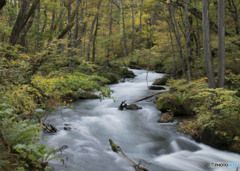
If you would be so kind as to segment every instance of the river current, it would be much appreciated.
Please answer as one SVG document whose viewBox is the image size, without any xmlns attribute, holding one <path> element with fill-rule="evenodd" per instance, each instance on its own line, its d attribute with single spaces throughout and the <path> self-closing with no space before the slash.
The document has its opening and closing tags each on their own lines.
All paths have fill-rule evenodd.
<svg viewBox="0 0 240 171">
<path fill-rule="evenodd" d="M 53 147 L 68 146 L 68 148 L 53 155 L 58 156 L 62 156 L 64 160 L 64 165 L 62 161 L 51 161 L 50 164 L 55 170 L 78 171 L 135 171 L 125 160 L 111 150 L 109 143 L 110 138 L 119 146 L 126 155 L 137 163 L 140 161 L 142 166 L 151 171 L 237 171 L 236 164 L 240 165 L 240 155 L 234 153 L 218 150 L 201 143 L 197 143 L 188 136 L 177 132 L 177 125 L 173 124 L 161 124 L 156 122 L 161 117 L 161 112 L 157 110 L 152 98 L 136 103 L 137 105 L 142 106 L 142 110 L 125 110 L 121 111 L 117 108 L 124 99 L 128 104 L 157 92 L 156 90 L 149 90 L 148 87 L 155 79 L 163 76 L 163 74 L 141 70 L 133 70 L 136 76 L 135 78 L 109 86 L 115 92 L 111 95 L 115 98 L 115 101 L 111 99 L 99 100 L 80 100 L 71 104 L 75 107 L 72 109 L 66 107 L 51 113 L 48 117 L 46 121 L 54 125 L 59 131 L 54 134 L 41 133 L 42 140 L 45 144 Z M 225 164 L 228 163 L 228 167 L 210 167 L 211 163 Z M 64 130 L 65 124 L 69 124 L 70 130 Z M 229 167 L 232 162 L 235 166 Z"/>
</svg>

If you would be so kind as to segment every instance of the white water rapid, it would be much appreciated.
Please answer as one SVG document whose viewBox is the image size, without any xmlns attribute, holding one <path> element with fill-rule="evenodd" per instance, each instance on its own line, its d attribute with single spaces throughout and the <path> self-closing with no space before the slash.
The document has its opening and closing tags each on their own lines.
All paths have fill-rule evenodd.
<svg viewBox="0 0 240 171">
<path fill-rule="evenodd" d="M 126 155 L 137 163 L 142 160 L 142 166 L 151 171 L 236 171 L 237 167 L 210 167 L 210 163 L 236 163 L 240 164 L 240 155 L 215 149 L 203 144 L 193 141 L 190 137 L 177 132 L 177 125 L 158 124 L 157 121 L 161 116 L 161 112 L 157 110 L 152 99 L 146 100 L 136 103 L 144 109 L 134 111 L 128 110 L 119 111 L 118 107 L 123 100 L 128 100 L 125 102 L 130 103 L 157 92 L 156 90 L 148 90 L 146 80 L 146 71 L 142 70 L 133 70 L 136 76 L 136 78 L 110 86 L 114 92 L 112 96 L 116 98 L 116 103 L 111 99 L 106 99 L 100 102 L 99 100 L 82 100 L 72 103 L 75 109 L 66 108 L 62 109 L 63 119 L 59 111 L 52 112 L 48 117 L 46 122 L 53 124 L 59 131 L 54 134 L 50 134 L 42 133 L 43 142 L 49 146 L 56 147 L 66 145 L 69 147 L 61 152 L 57 152 L 54 156 L 64 156 L 64 164 L 60 161 L 51 161 L 50 164 L 55 170 L 78 171 L 134 171 L 134 168 L 130 167 L 127 162 L 118 155 L 112 151 L 108 140 L 111 139 L 119 146 Z M 156 79 L 164 75 L 152 72 L 148 72 L 148 84 L 150 85 Z M 64 124 L 70 124 L 71 130 L 64 130 Z"/>
</svg>

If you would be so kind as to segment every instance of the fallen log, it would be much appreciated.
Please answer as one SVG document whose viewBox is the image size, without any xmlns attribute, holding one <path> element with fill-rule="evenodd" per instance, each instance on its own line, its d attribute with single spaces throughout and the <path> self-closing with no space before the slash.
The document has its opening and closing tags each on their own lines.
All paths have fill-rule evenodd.
<svg viewBox="0 0 240 171">
<path fill-rule="evenodd" d="M 135 102 L 139 102 L 150 98 L 160 94 L 164 92 L 163 90 L 162 92 L 156 93 L 152 95 L 145 97 L 135 101 Z"/>
<path fill-rule="evenodd" d="M 109 140 L 112 150 L 113 151 L 115 152 L 128 162 L 131 166 L 135 168 L 136 171 L 148 171 L 147 169 L 143 167 L 136 163 L 125 155 L 119 146 L 117 146 L 110 138 Z"/>
</svg>

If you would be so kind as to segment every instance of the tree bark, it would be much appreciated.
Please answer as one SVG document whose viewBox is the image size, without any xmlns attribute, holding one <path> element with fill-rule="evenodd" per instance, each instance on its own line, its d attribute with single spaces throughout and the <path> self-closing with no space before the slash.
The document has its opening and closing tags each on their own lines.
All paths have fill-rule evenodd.
<svg viewBox="0 0 240 171">
<path fill-rule="evenodd" d="M 172 26 L 173 30 L 178 46 L 179 50 L 179 54 L 180 58 L 182 71 L 185 78 L 187 79 L 187 76 L 185 72 L 185 65 L 184 58 L 182 50 L 182 47 L 180 35 L 178 27 L 176 20 L 175 13 L 172 8 L 171 4 L 168 4 L 168 7 L 170 15 Z"/>
<path fill-rule="evenodd" d="M 98 11 L 97 12 L 95 15 L 94 19 L 92 23 L 90 32 L 89 37 L 88 43 L 87 46 L 87 61 L 90 61 L 90 46 L 92 41 L 94 28 L 95 24 L 96 21 L 99 15 L 99 11 L 102 0 L 99 0 L 97 8 Z"/>
<path fill-rule="evenodd" d="M 200 56 L 200 32 L 199 21 L 197 17 L 195 15 L 197 30 L 197 40 L 196 41 L 197 45 L 195 46 L 197 46 L 196 50 L 196 54 L 199 58 Z M 197 6 L 197 2 L 198 1 L 194 0 L 195 6 Z"/>
<path fill-rule="evenodd" d="M 109 42 L 107 49 L 107 64 L 109 64 L 110 52 L 110 47 L 113 47 L 111 46 L 112 44 L 111 37 L 112 33 L 112 29 L 113 17 L 113 0 L 110 0 L 110 14 L 109 29 L 109 38 L 108 42 L 109 40 L 108 44 Z"/>
<path fill-rule="evenodd" d="M 97 32 L 99 28 L 98 27 L 98 19 L 97 17 L 96 25 L 93 38 L 93 43 L 92 56 L 92 62 L 96 61 L 95 60 L 96 46 L 96 44 Z"/>
<path fill-rule="evenodd" d="M 142 14 L 143 16 L 142 11 L 143 0 L 141 0 L 140 7 L 140 15 L 139 22 L 140 22 L 139 26 L 140 24 L 139 29 L 139 50 L 141 50 L 142 46 Z M 139 54 L 137 61 L 138 64 L 139 62 L 140 56 Z"/>
<path fill-rule="evenodd" d="M 122 0 L 120 0 L 120 19 L 122 34 L 122 41 L 124 49 L 124 57 L 127 57 L 128 55 L 127 47 L 126 36 L 125 23 L 124 8 L 124 4 Z M 126 66 L 125 62 L 124 61 L 123 57 L 122 56 L 122 61 L 124 66 Z"/>
<path fill-rule="evenodd" d="M 135 28 L 134 13 L 134 5 L 133 0 L 131 0 L 131 6 L 132 20 L 132 45 L 131 43 L 132 47 L 131 46 L 132 53 L 134 51 L 134 47 L 135 33 Z"/>
<path fill-rule="evenodd" d="M 174 63 L 174 74 L 176 74 L 177 65 L 175 57 L 175 52 L 173 42 L 172 31 L 172 27 L 170 21 L 169 21 L 164 9 L 163 6 L 162 6 L 160 1 L 158 0 L 159 6 L 161 10 L 163 13 L 165 19 L 168 25 L 169 29 L 170 38 L 172 50 L 172 54 Z"/>
<path fill-rule="evenodd" d="M 218 80 L 217 85 L 220 89 L 220 87 L 224 87 L 225 73 L 225 21 L 224 23 L 225 15 L 225 0 L 219 0 L 218 3 L 218 60 Z"/>
<path fill-rule="evenodd" d="M 34 0 L 32 3 L 31 7 L 29 9 L 28 6 L 29 2 L 26 0 L 27 1 L 23 1 L 23 2 L 16 21 L 14 25 L 13 30 L 12 30 L 9 42 L 10 44 L 15 45 L 19 39 L 20 34 L 22 30 L 26 25 L 31 16 L 34 14 L 36 9 L 40 2 L 40 0 Z"/>
<path fill-rule="evenodd" d="M 205 58 L 206 69 L 208 80 L 208 84 L 209 88 L 216 88 L 215 82 L 215 78 L 213 69 L 211 53 L 210 35 L 209 17 L 209 0 L 202 0 L 203 6 L 202 17 L 203 21 L 202 19 L 203 39 L 204 56 Z"/>
<path fill-rule="evenodd" d="M 187 57 L 187 66 L 188 70 L 187 79 L 188 83 L 191 79 L 191 74 L 192 76 L 191 69 L 191 49 L 190 36 L 189 21 L 188 6 L 188 0 L 183 1 L 185 2 L 185 29 L 186 41 Z"/>
</svg>

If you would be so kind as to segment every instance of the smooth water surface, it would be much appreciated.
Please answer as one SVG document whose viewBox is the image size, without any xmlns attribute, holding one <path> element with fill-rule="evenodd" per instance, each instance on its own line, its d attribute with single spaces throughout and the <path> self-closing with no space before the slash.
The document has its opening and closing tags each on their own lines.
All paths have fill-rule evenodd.
<svg viewBox="0 0 240 171">
<path fill-rule="evenodd" d="M 161 112 L 156 109 L 153 99 L 149 99 L 136 103 L 144 109 L 134 111 L 128 110 L 118 111 L 118 105 L 125 99 L 127 103 L 131 103 L 137 100 L 157 92 L 156 90 L 148 90 L 147 85 L 150 85 L 155 79 L 164 76 L 161 74 L 139 70 L 133 70 L 136 75 L 136 78 L 110 86 L 114 93 L 115 102 L 111 99 L 106 99 L 100 102 L 99 100 L 82 100 L 72 103 L 74 110 L 67 108 L 62 109 L 63 119 L 59 111 L 54 112 L 48 116 L 47 122 L 53 124 L 59 131 L 55 134 L 50 134 L 42 133 L 44 143 L 53 147 L 58 147 L 64 145 L 69 147 L 62 152 L 57 152 L 55 156 L 63 156 L 65 161 L 64 164 L 59 161 L 52 161 L 51 164 L 57 170 L 76 171 L 74 170 L 87 171 L 132 171 L 136 170 L 129 166 L 127 162 L 111 150 L 108 139 L 112 139 L 120 147 L 126 155 L 137 163 L 141 161 L 142 165 L 151 171 L 208 171 L 206 170 L 236 171 L 237 167 L 218 167 L 212 168 L 208 165 L 213 162 L 234 163 L 240 163 L 240 155 L 228 152 L 217 150 L 203 144 L 197 143 L 187 136 L 177 132 L 177 126 L 169 124 L 160 124 L 156 122 L 161 117 Z M 64 130 L 64 124 L 70 124 L 71 130 Z"/>
</svg>

